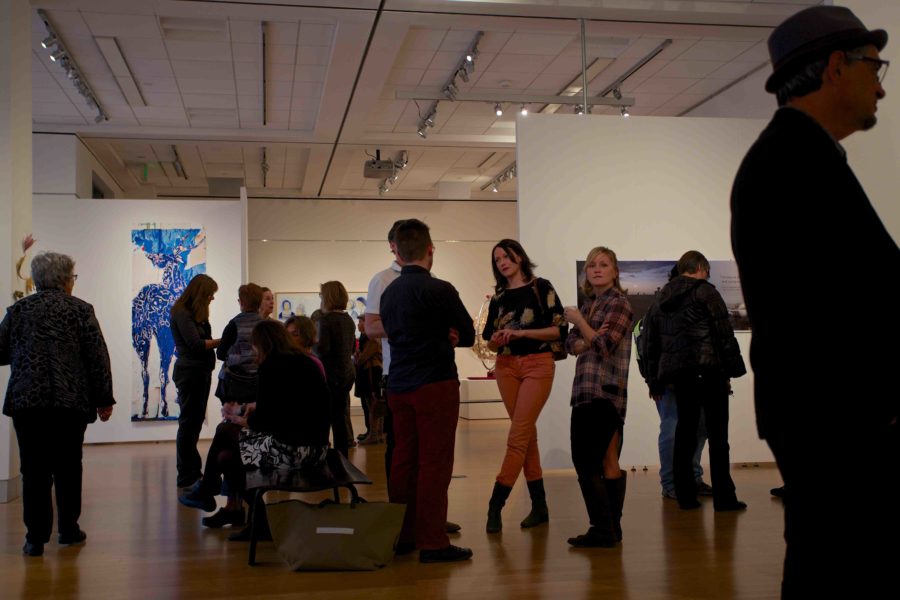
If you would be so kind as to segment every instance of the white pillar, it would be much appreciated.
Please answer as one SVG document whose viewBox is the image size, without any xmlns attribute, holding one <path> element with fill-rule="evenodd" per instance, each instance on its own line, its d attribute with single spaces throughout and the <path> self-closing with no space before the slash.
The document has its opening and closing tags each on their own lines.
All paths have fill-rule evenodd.
<svg viewBox="0 0 900 600">
<path fill-rule="evenodd" d="M 31 231 L 32 211 L 32 193 L 31 20 L 31 9 L 27 0 L 0 0 L 0 306 L 5 316 L 5 308 L 12 303 L 12 291 L 21 287 L 16 276 L 14 263 L 21 254 L 20 240 Z M 0 417 L 0 502 L 6 502 L 19 496 L 20 484 L 18 453 L 11 421 L 8 417 Z M 4 397 L 9 375 L 9 367 L 0 367 L 0 388 Z"/>
</svg>

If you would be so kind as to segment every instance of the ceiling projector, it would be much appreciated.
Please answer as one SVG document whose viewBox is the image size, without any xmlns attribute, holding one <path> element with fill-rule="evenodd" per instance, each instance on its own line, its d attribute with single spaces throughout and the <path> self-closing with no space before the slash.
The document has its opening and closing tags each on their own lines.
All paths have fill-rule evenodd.
<svg viewBox="0 0 900 600">
<path fill-rule="evenodd" d="M 382 160 L 380 150 L 376 150 L 376 154 L 375 158 L 368 160 L 364 163 L 364 169 L 363 174 L 365 178 L 383 179 L 392 176 L 396 169 L 396 165 L 392 159 Z"/>
</svg>

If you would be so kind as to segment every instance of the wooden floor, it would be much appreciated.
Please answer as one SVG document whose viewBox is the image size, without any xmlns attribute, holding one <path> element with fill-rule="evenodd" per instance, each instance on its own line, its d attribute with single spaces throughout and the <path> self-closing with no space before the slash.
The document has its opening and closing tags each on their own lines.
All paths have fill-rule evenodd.
<svg viewBox="0 0 900 600">
<path fill-rule="evenodd" d="M 260 544 L 259 567 L 247 567 L 247 544 L 226 541 L 229 529 L 211 530 L 200 527 L 201 512 L 180 506 L 176 499 L 174 444 L 162 443 L 86 446 L 82 526 L 90 536 L 85 546 L 64 548 L 51 541 L 41 559 L 21 555 L 24 534 L 20 500 L 0 506 L 0 598 L 307 598 L 367 600 L 413 598 L 468 600 L 486 598 L 573 600 L 590 598 L 677 599 L 777 598 L 783 554 L 781 503 L 767 494 L 781 480 L 773 468 L 734 468 L 739 497 L 750 504 L 747 512 L 716 514 L 709 499 L 698 511 L 680 511 L 674 501 L 660 498 L 657 471 L 630 472 L 623 522 L 624 543 L 617 549 L 573 550 L 565 539 L 587 529 L 586 517 L 573 470 L 545 472 L 551 523 L 532 530 L 520 530 L 517 523 L 528 511 L 527 491 L 521 478 L 504 512 L 505 528 L 502 534 L 489 536 L 484 532 L 486 506 L 495 473 L 501 461 L 508 421 L 459 421 L 455 476 L 450 488 L 450 518 L 464 527 L 451 541 L 474 549 L 474 560 L 465 563 L 421 565 L 414 554 L 401 557 L 381 571 L 354 573 L 294 573 L 282 564 L 270 543 Z M 368 500 L 385 500 L 382 445 L 351 450 L 351 459 L 377 483 L 361 491 Z"/>
</svg>

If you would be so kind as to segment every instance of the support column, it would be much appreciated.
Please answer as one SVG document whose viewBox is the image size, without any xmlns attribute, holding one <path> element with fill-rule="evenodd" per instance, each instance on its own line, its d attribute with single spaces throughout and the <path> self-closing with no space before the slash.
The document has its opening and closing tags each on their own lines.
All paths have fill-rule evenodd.
<svg viewBox="0 0 900 600">
<path fill-rule="evenodd" d="M 20 240 L 32 230 L 32 160 L 31 9 L 27 0 L 0 0 L 0 308 L 4 317 L 5 310 L 13 301 L 13 291 L 25 287 L 16 277 L 15 262 L 21 254 Z M 0 415 L 0 502 L 7 502 L 19 496 L 20 488 L 18 452 L 11 420 Z M 9 367 L 0 367 L 0 391 L 4 397 L 9 376 Z"/>
</svg>

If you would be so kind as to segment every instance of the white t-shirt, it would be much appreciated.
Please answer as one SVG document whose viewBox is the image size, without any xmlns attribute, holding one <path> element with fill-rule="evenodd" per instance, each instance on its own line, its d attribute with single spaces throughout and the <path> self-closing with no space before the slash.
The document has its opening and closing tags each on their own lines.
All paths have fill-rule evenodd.
<svg viewBox="0 0 900 600">
<path fill-rule="evenodd" d="M 400 276 L 401 268 L 395 260 L 389 268 L 382 271 L 374 275 L 369 284 L 366 301 L 366 312 L 371 314 L 380 315 L 380 300 L 384 291 L 390 283 Z M 387 375 L 389 371 L 390 361 L 390 347 L 389 340 L 385 337 L 381 338 L 383 370 L 383 374 Z"/>
</svg>

